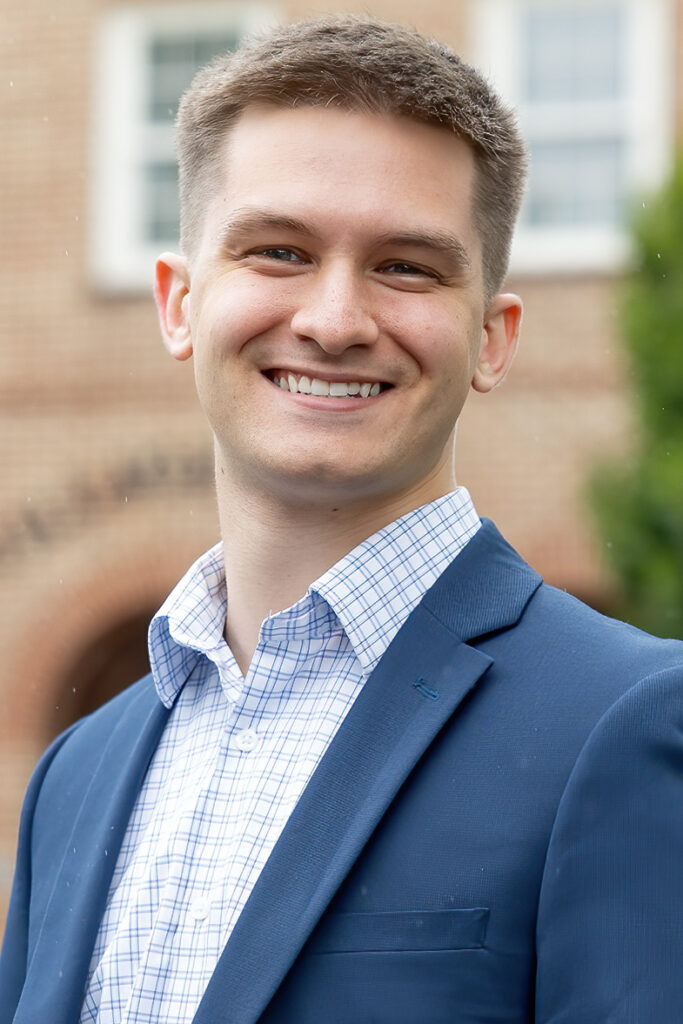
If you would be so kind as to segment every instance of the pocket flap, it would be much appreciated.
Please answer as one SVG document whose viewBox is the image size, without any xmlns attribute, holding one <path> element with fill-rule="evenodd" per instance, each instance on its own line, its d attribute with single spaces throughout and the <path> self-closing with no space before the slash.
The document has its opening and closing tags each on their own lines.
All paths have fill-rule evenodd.
<svg viewBox="0 0 683 1024">
<path fill-rule="evenodd" d="M 489 916 L 488 908 L 460 908 L 432 911 L 411 911 L 331 914 L 324 918 L 309 942 L 309 951 L 313 953 L 441 950 L 478 948 L 483 945 Z"/>
</svg>

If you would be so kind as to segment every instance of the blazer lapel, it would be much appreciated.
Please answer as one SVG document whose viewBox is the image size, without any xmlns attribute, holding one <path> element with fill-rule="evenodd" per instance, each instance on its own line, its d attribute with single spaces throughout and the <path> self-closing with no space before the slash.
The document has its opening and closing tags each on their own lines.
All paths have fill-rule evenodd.
<svg viewBox="0 0 683 1024">
<path fill-rule="evenodd" d="M 463 642 L 515 623 L 541 580 L 511 549 L 492 525 L 487 522 L 431 589 L 401 629 L 362 690 L 301 797 L 258 880 L 228 942 L 194 1018 L 194 1024 L 255 1024 L 408 774 L 438 732 L 491 663 L 491 658 Z"/>
<path fill-rule="evenodd" d="M 102 755 L 98 766 L 84 794 L 62 862 L 58 870 L 29 966 L 24 991 L 14 1020 L 18 1023 L 48 1020 L 51 1024 L 72 1024 L 79 1016 L 92 950 L 105 905 L 116 859 L 137 793 L 168 716 L 168 711 L 159 701 L 151 684 L 137 693 L 109 733 L 102 737 Z M 80 765 L 68 763 L 65 771 L 78 773 Z M 77 736 L 71 741 L 77 749 Z"/>
</svg>

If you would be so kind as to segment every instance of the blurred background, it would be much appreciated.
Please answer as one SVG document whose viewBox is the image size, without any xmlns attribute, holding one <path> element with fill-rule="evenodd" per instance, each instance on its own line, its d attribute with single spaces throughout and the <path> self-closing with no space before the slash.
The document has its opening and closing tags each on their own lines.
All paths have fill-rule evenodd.
<svg viewBox="0 0 683 1024">
<path fill-rule="evenodd" d="M 457 472 L 482 514 L 489 516 L 547 580 L 602 609 L 669 635 L 683 635 L 683 177 L 674 157 L 683 126 L 683 0 L 389 0 L 326 2 L 117 3 L 110 0 L 4 1 L 0 97 L 2 112 L 0 431 L 0 922 L 11 874 L 20 801 L 32 764 L 52 736 L 147 671 L 146 632 L 148 620 L 192 560 L 218 539 L 210 438 L 194 397 L 191 365 L 174 363 L 162 350 L 151 295 L 154 258 L 176 244 L 177 222 L 172 126 L 177 100 L 198 66 L 266 24 L 334 10 L 358 11 L 401 22 L 444 40 L 483 70 L 518 109 L 532 157 L 530 186 L 515 245 L 509 284 L 526 302 L 521 350 L 505 387 L 487 398 L 473 395 L 459 427 Z"/>
</svg>

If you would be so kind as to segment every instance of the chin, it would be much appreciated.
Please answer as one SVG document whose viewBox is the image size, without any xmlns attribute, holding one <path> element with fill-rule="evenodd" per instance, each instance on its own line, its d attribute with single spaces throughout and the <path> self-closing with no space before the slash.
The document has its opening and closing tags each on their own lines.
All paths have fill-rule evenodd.
<svg viewBox="0 0 683 1024">
<path fill-rule="evenodd" d="M 312 505 L 326 504 L 330 502 L 346 504 L 357 499 L 367 499 L 393 489 L 389 484 L 386 467 L 368 466 L 367 461 L 362 465 L 346 464 L 334 459 L 314 459 L 279 462 L 263 474 L 268 493 L 277 494 L 290 503 Z"/>
</svg>

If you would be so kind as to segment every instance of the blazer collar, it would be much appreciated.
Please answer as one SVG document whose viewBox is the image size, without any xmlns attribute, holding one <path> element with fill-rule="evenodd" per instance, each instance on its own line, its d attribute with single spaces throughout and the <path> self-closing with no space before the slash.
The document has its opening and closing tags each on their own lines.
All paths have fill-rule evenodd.
<svg viewBox="0 0 683 1024">
<path fill-rule="evenodd" d="M 466 643 L 482 638 L 486 635 L 516 624 L 528 602 L 542 582 L 540 575 L 528 565 L 504 538 L 490 520 L 482 519 L 482 526 L 424 597 L 422 604 L 449 630 Z"/>
<path fill-rule="evenodd" d="M 195 1016 L 193 1024 L 212 1024 L 219 1019 L 232 1024 L 255 1024 L 408 774 L 442 727 L 493 660 L 465 642 L 514 625 L 542 580 L 524 563 L 488 520 L 480 530 L 434 585 L 398 633 L 351 708 L 286 825 L 239 918 Z"/>
</svg>

